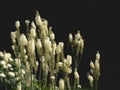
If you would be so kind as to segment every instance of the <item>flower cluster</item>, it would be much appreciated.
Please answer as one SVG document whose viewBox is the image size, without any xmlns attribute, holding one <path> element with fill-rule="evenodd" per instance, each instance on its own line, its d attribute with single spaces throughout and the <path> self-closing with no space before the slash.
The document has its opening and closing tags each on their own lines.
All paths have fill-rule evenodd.
<svg viewBox="0 0 120 90">
<path fill-rule="evenodd" d="M 18 19 L 15 23 L 15 25 L 16 31 L 11 31 L 12 48 L 14 55 L 11 55 L 11 53 L 4 52 L 0 52 L 0 83 L 4 83 L 6 90 L 9 88 L 9 90 L 14 90 L 12 89 L 19 90 L 41 90 L 47 88 L 45 87 L 50 87 L 50 90 L 75 90 L 81 88 L 80 81 L 80 75 L 78 71 L 79 62 L 81 62 L 81 58 L 83 53 L 84 45 L 84 41 L 79 31 L 75 34 L 74 39 L 72 33 L 69 34 L 69 42 L 71 47 L 73 51 L 73 55 L 67 54 L 65 57 L 64 50 L 64 42 L 58 42 L 58 44 L 55 40 L 55 35 L 52 30 L 52 27 L 48 27 L 48 21 L 42 18 L 41 17 L 37 10 L 36 12 L 36 16 L 34 21 L 25 20 L 26 28 L 26 29 L 25 33 L 21 33 L 21 27 L 20 22 Z M 87 78 L 91 81 L 90 82 L 91 87 L 93 87 L 93 76 L 97 82 L 100 74 L 100 64 L 99 60 L 100 58 L 99 53 L 98 51 L 96 57 L 95 66 L 91 61 L 90 64 L 92 77 L 89 73 Z M 70 75 L 73 74 L 74 78 L 74 82 L 72 84 L 71 82 Z M 76 62 L 74 63 L 74 67 L 72 67 L 73 62 Z"/>
<path fill-rule="evenodd" d="M 96 56 L 95 62 L 94 64 L 92 60 L 90 63 L 90 69 L 91 67 L 90 72 L 89 74 L 89 71 L 87 77 L 89 80 L 91 89 L 97 90 L 97 86 L 100 74 L 100 55 L 99 51 L 97 51 Z"/>
</svg>

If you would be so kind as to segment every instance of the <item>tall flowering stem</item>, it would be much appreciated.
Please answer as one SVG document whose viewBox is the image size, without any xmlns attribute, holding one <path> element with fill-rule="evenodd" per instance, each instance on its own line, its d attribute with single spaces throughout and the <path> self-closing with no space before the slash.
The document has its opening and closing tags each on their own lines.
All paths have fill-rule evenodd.
<svg viewBox="0 0 120 90">
<path fill-rule="evenodd" d="M 75 73 L 78 71 L 76 71 L 78 68 L 78 66 L 82 59 L 82 57 L 84 46 L 84 41 L 80 33 L 80 31 L 77 31 L 77 32 L 74 37 L 74 39 L 72 33 L 69 34 L 69 42 L 71 46 L 73 54 L 74 62 L 74 67 Z M 74 77 L 74 89 L 75 87 L 77 83 L 76 84 L 77 80 L 76 82 L 76 75 L 78 74 L 75 74 Z M 80 56 L 80 60 L 79 58 Z M 79 86 L 79 85 L 78 84 L 78 86 Z"/>
<path fill-rule="evenodd" d="M 91 67 L 90 72 L 89 74 L 88 72 L 88 80 L 89 78 L 91 88 L 93 88 L 95 90 L 99 89 L 98 88 L 98 82 L 100 75 L 100 55 L 99 51 L 97 51 L 96 56 L 95 62 L 94 64 L 91 60 L 90 65 L 90 69 Z M 91 74 L 91 75 L 90 76 L 90 74 Z M 91 83 L 92 83 L 92 84 L 91 85 Z"/>
<path fill-rule="evenodd" d="M 71 57 L 68 53 L 66 57 L 65 58 L 64 49 L 64 43 L 60 41 L 57 45 L 55 39 L 55 35 L 52 30 L 52 27 L 48 27 L 48 21 L 40 16 L 40 14 L 36 10 L 35 21 L 36 22 L 27 20 L 25 21 L 26 27 L 26 33 L 21 33 L 20 28 L 20 22 L 18 19 L 15 23 L 15 25 L 16 31 L 12 32 L 11 31 L 12 47 L 14 54 L 13 58 L 12 55 L 9 53 L 4 52 L 0 52 L 0 83 L 3 82 L 5 83 L 5 89 L 7 90 L 9 85 L 12 85 L 10 86 L 11 88 L 9 89 L 16 90 L 39 90 L 47 88 L 45 87 L 50 87 L 50 90 L 78 90 L 78 88 L 81 88 L 80 81 L 79 67 L 79 63 L 81 63 L 83 53 L 84 45 L 84 41 L 79 31 L 74 35 L 74 39 L 72 33 L 69 34 L 69 42 L 73 52 Z M 94 64 L 91 60 L 90 65 L 91 69 L 87 76 L 88 80 L 89 79 L 91 90 L 97 90 L 98 82 L 100 74 L 100 56 L 99 51 L 97 51 L 96 58 Z M 74 81 L 75 82 L 71 83 L 71 75 L 75 76 L 74 77 Z M 72 87 L 71 85 L 73 85 L 73 89 Z M 38 77 L 36 76 L 39 75 Z M 49 84 L 50 86 L 47 85 Z"/>
</svg>

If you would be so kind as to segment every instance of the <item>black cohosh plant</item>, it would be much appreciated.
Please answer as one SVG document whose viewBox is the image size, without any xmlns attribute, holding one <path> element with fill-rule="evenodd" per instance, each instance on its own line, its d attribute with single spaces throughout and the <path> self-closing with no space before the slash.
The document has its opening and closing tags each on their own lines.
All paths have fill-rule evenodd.
<svg viewBox="0 0 120 90">
<path fill-rule="evenodd" d="M 35 20 L 31 21 L 29 20 L 25 20 L 26 28 L 26 29 L 25 33 L 21 33 L 21 27 L 19 19 L 15 22 L 15 26 L 16 30 L 11 32 L 12 48 L 14 54 L 6 52 L 7 51 L 1 52 L 0 53 L 0 84 L 2 84 L 5 88 L 5 90 L 46 90 L 47 87 L 49 87 L 48 90 L 78 90 L 83 87 L 80 84 L 80 76 L 78 72 L 78 67 L 80 62 L 81 62 L 84 46 L 84 41 L 80 33 L 80 31 L 77 32 L 73 38 L 73 36 L 71 32 L 69 35 L 69 42 L 73 51 L 73 55 L 69 54 L 65 56 L 64 51 L 64 43 L 62 42 L 58 42 L 58 44 L 55 40 L 55 35 L 53 32 L 52 27 L 48 27 L 48 21 L 45 19 L 41 18 L 40 14 L 36 10 Z M 88 78 L 90 82 L 91 89 L 96 88 L 95 90 L 97 90 L 97 84 L 100 74 L 100 64 L 99 59 L 100 61 L 100 56 L 99 52 L 97 52 L 96 57 L 95 64 L 91 61 L 90 64 L 91 69 L 89 74 L 88 72 Z M 73 71 L 74 77 L 74 85 L 70 83 L 70 73 L 71 75 Z M 72 65 L 74 61 L 75 62 L 74 69 L 72 69 Z"/>
</svg>

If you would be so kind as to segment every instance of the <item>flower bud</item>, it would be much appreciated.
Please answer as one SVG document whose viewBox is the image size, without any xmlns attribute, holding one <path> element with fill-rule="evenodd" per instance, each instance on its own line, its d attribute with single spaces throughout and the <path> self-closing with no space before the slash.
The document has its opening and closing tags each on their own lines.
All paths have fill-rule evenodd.
<svg viewBox="0 0 120 90">
<path fill-rule="evenodd" d="M 16 37 L 17 33 L 15 30 L 15 32 L 11 32 L 11 35 L 12 43 L 15 43 L 16 41 L 16 39 L 17 35 Z"/>
<path fill-rule="evenodd" d="M 57 45 L 56 50 L 57 55 L 58 54 L 61 53 L 61 49 L 60 45 Z"/>
<path fill-rule="evenodd" d="M 36 25 L 35 25 L 34 21 L 32 21 L 31 25 L 31 29 L 32 28 L 36 29 Z"/>
<path fill-rule="evenodd" d="M 3 73 L 0 73 L 0 78 L 3 78 L 7 76 Z"/>
<path fill-rule="evenodd" d="M 28 41 L 25 35 L 23 34 L 21 34 L 19 40 L 19 44 L 22 45 L 27 45 L 28 43 Z"/>
<path fill-rule="evenodd" d="M 73 37 L 71 32 L 69 35 L 69 41 L 72 42 L 73 41 Z"/>
<path fill-rule="evenodd" d="M 7 67 L 10 68 L 13 66 L 11 64 L 7 64 Z"/>
<path fill-rule="evenodd" d="M 0 61 L 0 64 L 4 66 L 6 65 L 6 63 L 3 59 L 3 61 Z"/>
<path fill-rule="evenodd" d="M 72 63 L 72 56 L 68 55 L 67 56 L 67 64 L 69 67 Z"/>
<path fill-rule="evenodd" d="M 41 18 L 38 11 L 37 10 L 35 20 L 37 25 L 40 26 L 42 22 Z"/>
<path fill-rule="evenodd" d="M 90 65 L 90 66 L 93 70 L 95 68 L 94 64 L 91 60 Z"/>
<path fill-rule="evenodd" d="M 90 83 L 90 86 L 93 87 L 93 80 L 94 80 L 92 76 L 91 76 L 89 73 L 87 77 Z"/>
<path fill-rule="evenodd" d="M 15 23 L 15 27 L 18 29 L 20 26 L 20 21 L 18 19 Z"/>
<path fill-rule="evenodd" d="M 37 39 L 37 41 L 36 45 L 37 49 L 41 49 L 42 48 L 42 44 L 40 39 Z"/>
<path fill-rule="evenodd" d="M 35 44 L 34 39 L 31 39 L 28 43 L 28 51 L 30 55 L 33 55 L 35 51 Z"/>
<path fill-rule="evenodd" d="M 15 73 L 13 72 L 8 72 L 8 75 L 11 77 L 15 77 Z"/>
<path fill-rule="evenodd" d="M 55 38 L 55 35 L 52 31 L 50 34 L 50 38 L 52 42 Z"/>
<path fill-rule="evenodd" d="M 65 86 L 65 84 L 63 79 L 60 79 L 59 82 L 59 90 L 64 90 Z"/>
<path fill-rule="evenodd" d="M 30 31 L 30 36 L 31 38 L 35 38 L 37 36 L 36 31 L 36 29 L 35 28 L 31 28 Z"/>
<path fill-rule="evenodd" d="M 74 74 L 74 75 L 77 80 L 79 77 L 79 75 L 76 68 Z"/>
<path fill-rule="evenodd" d="M 51 79 L 54 80 L 55 78 L 55 76 L 51 76 Z"/>
<path fill-rule="evenodd" d="M 63 42 L 59 42 L 60 48 L 63 49 L 64 45 L 64 43 Z"/>
<path fill-rule="evenodd" d="M 25 20 L 26 25 L 29 26 L 30 22 L 29 20 Z"/>
<path fill-rule="evenodd" d="M 96 59 L 100 60 L 98 59 L 100 59 L 100 54 L 98 50 L 96 54 Z"/>
<path fill-rule="evenodd" d="M 97 72 L 99 72 L 100 68 L 99 62 L 97 58 L 95 61 L 95 67 Z"/>
<path fill-rule="evenodd" d="M 3 52 L 0 51 L 0 57 L 3 57 Z"/>
</svg>

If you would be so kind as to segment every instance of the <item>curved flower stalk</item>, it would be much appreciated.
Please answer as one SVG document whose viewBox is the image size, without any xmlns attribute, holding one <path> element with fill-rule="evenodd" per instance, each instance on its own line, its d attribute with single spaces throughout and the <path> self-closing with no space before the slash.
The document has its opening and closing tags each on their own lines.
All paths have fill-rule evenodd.
<svg viewBox="0 0 120 90">
<path fill-rule="evenodd" d="M 89 81 L 90 81 L 90 87 L 92 88 L 92 90 L 97 90 L 99 88 L 97 87 L 98 86 L 98 81 L 100 76 L 100 54 L 98 50 L 96 54 L 96 59 L 95 59 L 95 63 L 93 63 L 92 61 L 90 62 L 90 67 L 91 69 L 90 69 L 90 73 L 88 73 L 87 77 L 88 77 Z M 91 74 L 91 75 L 90 75 Z"/>
</svg>

